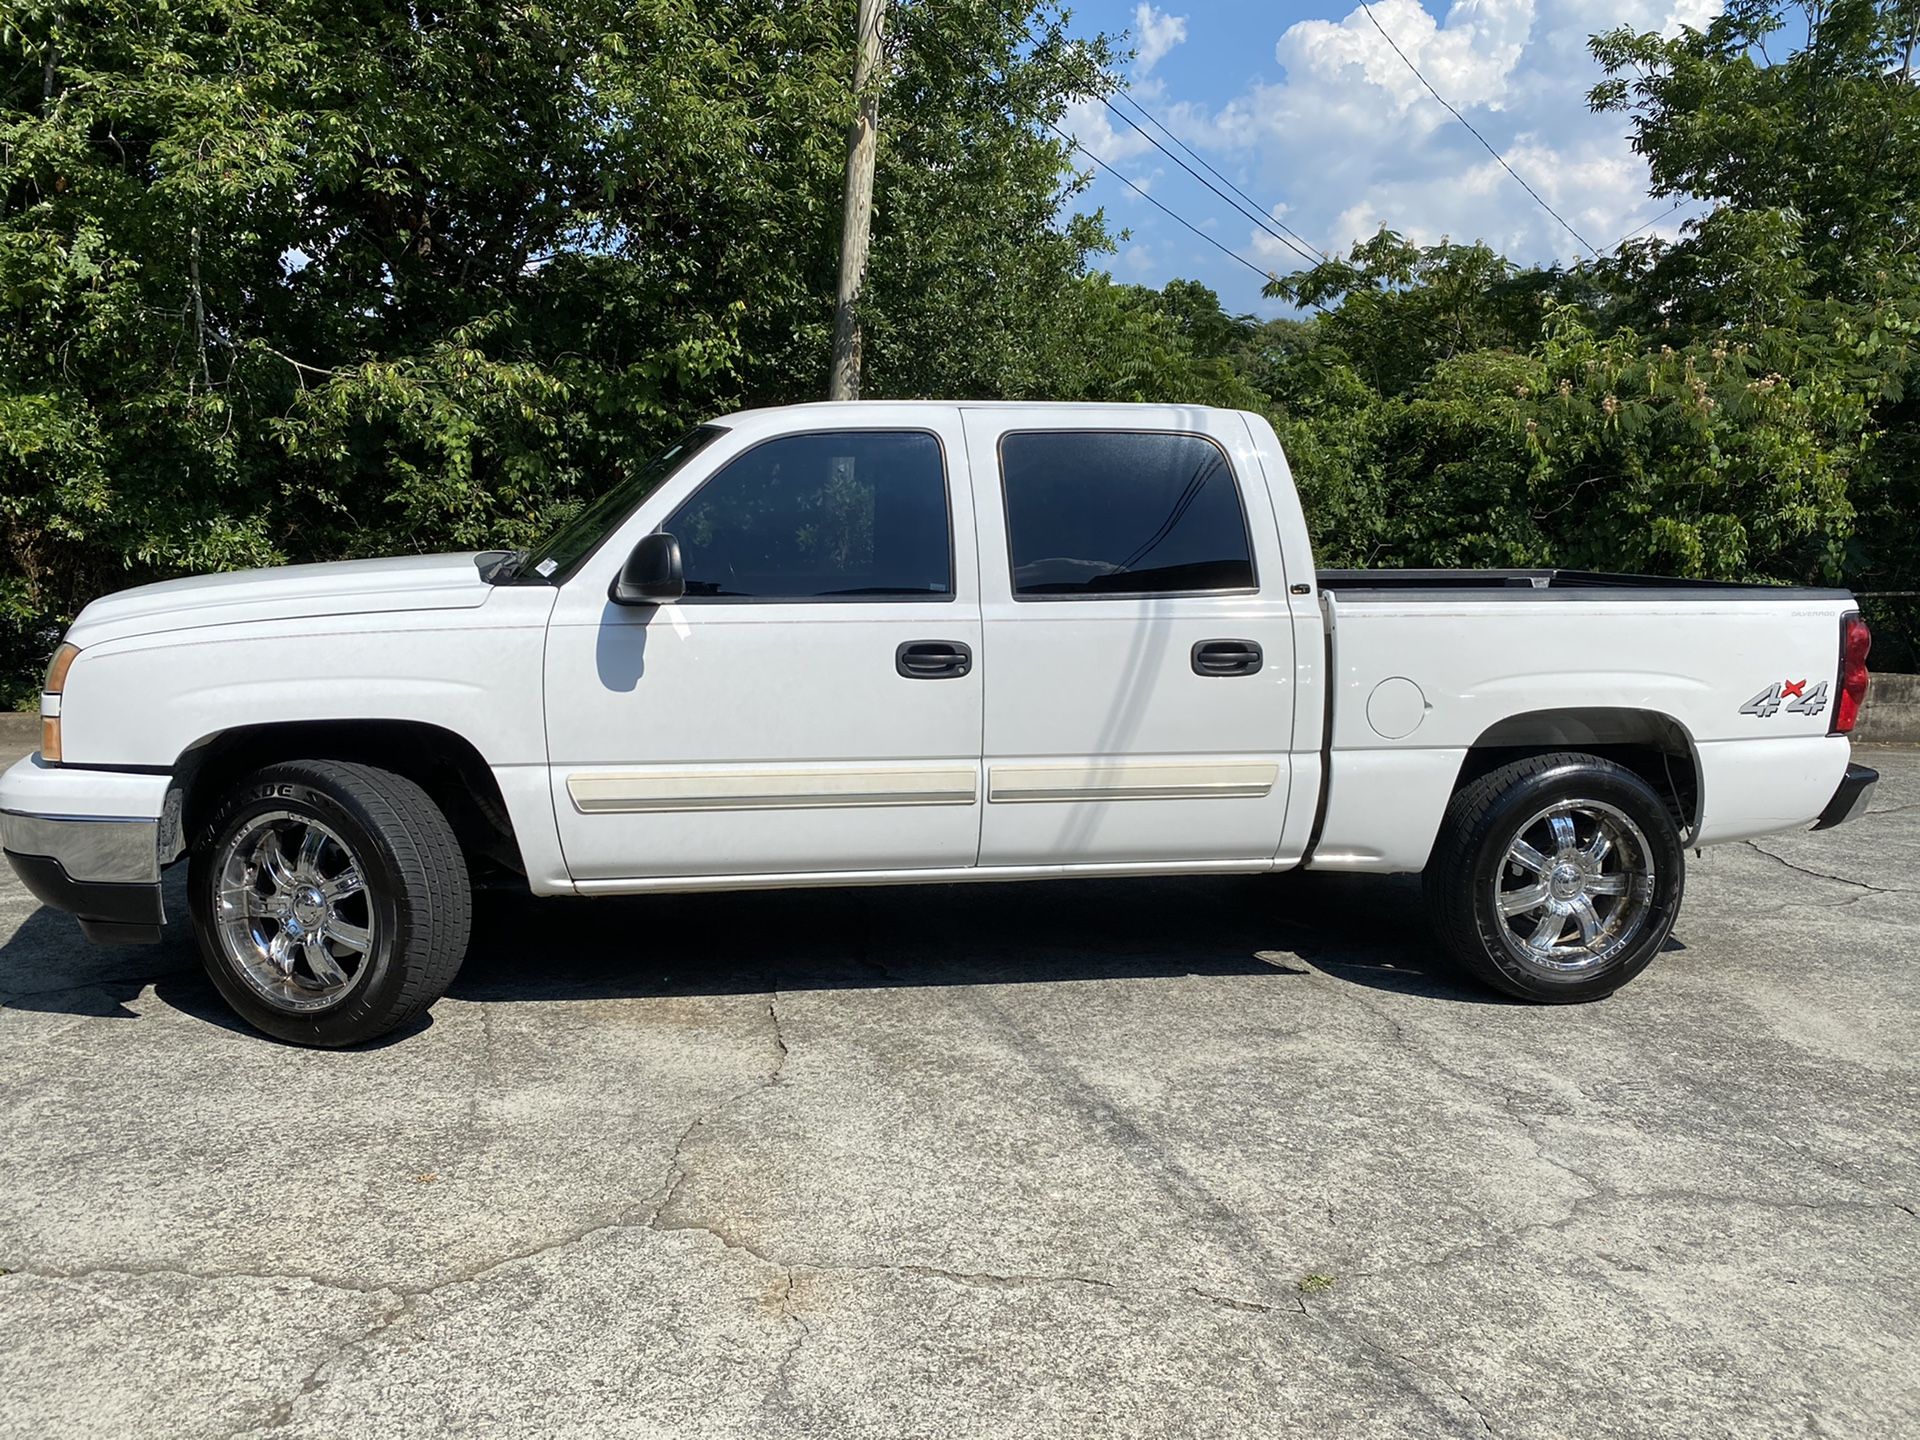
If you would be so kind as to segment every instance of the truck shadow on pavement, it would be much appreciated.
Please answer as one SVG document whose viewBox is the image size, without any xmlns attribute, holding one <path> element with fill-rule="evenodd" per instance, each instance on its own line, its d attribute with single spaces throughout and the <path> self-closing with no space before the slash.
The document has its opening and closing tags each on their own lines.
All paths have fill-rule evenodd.
<svg viewBox="0 0 1920 1440">
<path fill-rule="evenodd" d="M 1451 1000 L 1487 1001 L 1488 994 L 1453 979 L 1425 929 L 1415 885 L 1377 877 L 1253 876 L 827 889 L 645 897 L 589 901 L 483 897 L 478 942 L 450 994 L 469 1000 L 577 999 L 845 988 L 1053 983 L 1211 975 L 1266 975 L 1280 982 L 1314 968 L 1355 983 Z"/>
<path fill-rule="evenodd" d="M 545 901 L 505 891 L 478 895 L 472 949 L 450 996 L 485 1003 L 763 993 L 778 990 L 1057 983 L 1220 975 L 1265 976 L 1280 984 L 1317 971 L 1348 983 L 1443 1001 L 1496 1005 L 1508 1002 L 1453 975 L 1425 926 L 1415 879 L 1310 874 L 799 890 Z M 243 1030 L 201 972 L 196 946 L 184 922 L 171 923 L 158 947 L 114 949 L 88 945 L 69 917 L 45 907 L 32 911 L 0 948 L 0 1008 L 104 1018 L 138 1018 L 133 1004 L 150 985 L 162 1004 L 224 1028 Z M 185 916 L 185 898 L 175 875 L 166 901 L 170 916 Z"/>
</svg>

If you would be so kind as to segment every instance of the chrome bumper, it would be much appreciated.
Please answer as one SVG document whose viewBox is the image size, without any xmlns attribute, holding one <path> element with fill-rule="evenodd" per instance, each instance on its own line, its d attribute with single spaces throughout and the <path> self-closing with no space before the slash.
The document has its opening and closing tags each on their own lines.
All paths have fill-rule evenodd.
<svg viewBox="0 0 1920 1440">
<path fill-rule="evenodd" d="M 114 884 L 157 882 L 159 878 L 158 847 L 159 820 L 40 815 L 0 811 L 0 847 L 15 855 L 40 856 L 57 860 L 72 881 Z"/>
<path fill-rule="evenodd" d="M 158 939 L 164 919 L 160 879 L 167 779 L 47 766 L 31 756 L 0 776 L 0 848 L 27 890 L 44 903 L 75 914 L 86 937 L 99 943 L 146 943 Z M 124 802 L 127 809 L 153 809 L 155 815 L 90 813 Z M 62 800 L 72 803 L 73 813 L 61 810 Z"/>
</svg>

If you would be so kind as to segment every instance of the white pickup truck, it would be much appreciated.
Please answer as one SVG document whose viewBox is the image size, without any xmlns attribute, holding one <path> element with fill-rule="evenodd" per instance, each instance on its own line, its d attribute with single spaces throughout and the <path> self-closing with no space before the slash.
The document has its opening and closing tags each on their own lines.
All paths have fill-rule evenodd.
<svg viewBox="0 0 1920 1440">
<path fill-rule="evenodd" d="M 396 558 L 177 579 L 98 599 L 79 616 L 48 670 L 41 750 L 0 777 L 0 839 L 25 885 L 99 941 L 152 941 L 163 921 L 161 869 L 186 855 L 192 917 L 210 976 L 241 1016 L 275 1037 L 323 1046 L 360 1042 L 415 1018 L 448 987 L 468 945 L 473 878 L 506 875 L 539 895 L 1279 870 L 1423 872 L 1439 942 L 1481 980 L 1527 1000 L 1574 1001 L 1609 994 L 1649 964 L 1676 921 L 1686 848 L 1843 821 L 1864 806 L 1876 775 L 1849 760 L 1870 638 L 1847 593 L 1548 572 L 1315 572 L 1300 501 L 1274 431 L 1257 415 L 1190 407 L 859 403 L 748 411 L 702 426 L 529 551 Z"/>
</svg>

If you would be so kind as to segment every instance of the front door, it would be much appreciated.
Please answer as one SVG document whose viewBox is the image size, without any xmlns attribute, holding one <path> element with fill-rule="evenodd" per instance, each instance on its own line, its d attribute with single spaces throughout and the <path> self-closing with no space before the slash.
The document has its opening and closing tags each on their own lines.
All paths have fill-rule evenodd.
<svg viewBox="0 0 1920 1440">
<path fill-rule="evenodd" d="M 988 665 L 984 735 L 987 788 L 980 865 L 1268 863 L 1279 843 L 1288 801 L 1295 676 L 1292 627 L 1276 522 L 1250 435 L 1237 414 L 1171 409 L 1113 412 L 1111 429 L 1090 430 L 1086 411 L 965 411 L 980 540 L 983 626 Z"/>
<path fill-rule="evenodd" d="M 769 434 L 749 415 L 645 503 L 637 517 L 565 584 L 549 630 L 546 679 L 551 784 L 564 854 L 575 881 L 610 888 L 651 878 L 966 867 L 977 859 L 983 678 L 973 530 L 957 413 L 944 406 L 892 409 L 884 427 L 840 425 L 795 435 L 790 414 Z M 606 586 L 635 540 L 658 528 L 679 539 L 688 591 L 679 603 L 641 607 L 611 604 Z"/>
</svg>

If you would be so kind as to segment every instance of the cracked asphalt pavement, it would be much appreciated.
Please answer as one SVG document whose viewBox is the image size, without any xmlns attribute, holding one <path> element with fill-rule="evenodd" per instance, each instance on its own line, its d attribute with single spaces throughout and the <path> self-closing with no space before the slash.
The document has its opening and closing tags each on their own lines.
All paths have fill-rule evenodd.
<svg viewBox="0 0 1920 1440">
<path fill-rule="evenodd" d="M 1920 751 L 1870 755 L 1885 777 L 1870 815 L 1839 830 L 1721 848 L 1694 862 L 1674 946 L 1611 1001 L 1556 1010 L 1503 1003 L 1439 969 L 1411 881 L 1314 876 L 890 889 L 580 901 L 483 898 L 473 958 L 426 1028 L 357 1054 L 275 1046 L 228 1020 L 179 927 L 154 950 L 101 950 L 0 878 L 0 1437 L 785 1436 L 1883 1437 L 1920 1434 L 1920 1084 Z"/>
</svg>

